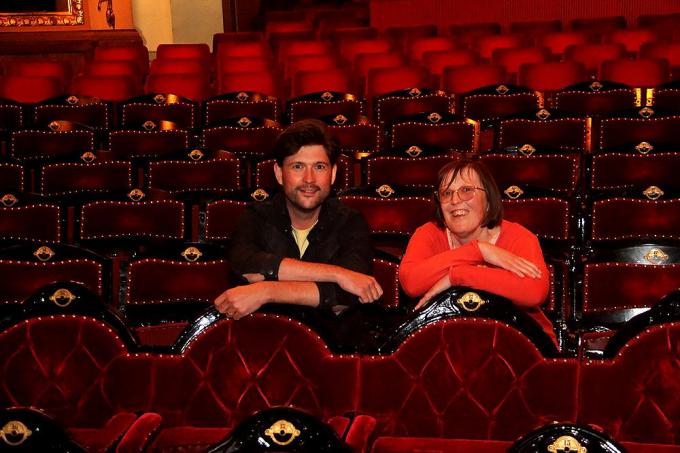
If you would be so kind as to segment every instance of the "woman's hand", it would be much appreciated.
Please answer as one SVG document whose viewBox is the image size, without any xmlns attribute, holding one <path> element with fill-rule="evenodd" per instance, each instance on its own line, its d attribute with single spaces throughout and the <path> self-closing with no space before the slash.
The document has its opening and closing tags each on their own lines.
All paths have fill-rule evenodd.
<svg viewBox="0 0 680 453">
<path fill-rule="evenodd" d="M 424 306 L 429 302 L 431 298 L 440 293 L 446 290 L 451 287 L 450 279 L 448 273 L 438 281 L 424 294 L 415 307 L 414 310 L 418 310 Z"/>
<path fill-rule="evenodd" d="M 520 277 L 541 278 L 541 273 L 538 267 L 530 261 L 504 249 L 487 242 L 479 241 L 478 245 L 485 262 L 498 267 L 509 271 Z"/>
</svg>

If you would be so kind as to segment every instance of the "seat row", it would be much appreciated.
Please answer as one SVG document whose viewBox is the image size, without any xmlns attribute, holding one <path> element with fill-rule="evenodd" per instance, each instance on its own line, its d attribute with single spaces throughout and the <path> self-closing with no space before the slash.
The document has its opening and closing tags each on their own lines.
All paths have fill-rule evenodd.
<svg viewBox="0 0 680 453">
<path fill-rule="evenodd" d="M 494 84 L 518 84 L 540 91 L 556 91 L 571 85 L 592 80 L 585 65 L 578 61 L 550 61 L 544 48 L 523 48 L 497 51 L 498 59 L 493 63 L 478 62 L 475 58 L 459 51 L 453 51 L 436 55 L 430 68 L 404 63 L 402 56 L 389 54 L 364 54 L 367 68 L 354 75 L 346 69 L 346 65 L 330 57 L 314 56 L 314 68 L 299 71 L 290 79 L 291 89 L 283 89 L 280 85 L 282 79 L 276 71 L 269 69 L 246 71 L 240 62 L 238 68 L 242 71 L 222 74 L 213 88 L 209 74 L 202 71 L 153 74 L 148 78 L 142 90 L 140 83 L 125 75 L 81 75 L 66 89 L 52 76 L 8 75 L 0 78 L 0 97 L 26 103 L 37 102 L 66 95 L 88 96 L 119 102 L 146 94 L 171 93 L 199 102 L 216 95 L 245 91 L 257 92 L 279 98 L 295 98 L 309 93 L 331 91 L 357 94 L 371 100 L 377 96 L 400 89 L 415 87 L 434 89 L 460 94 L 482 86 Z M 650 88 L 677 79 L 671 72 L 669 62 L 664 58 L 630 60 L 607 56 L 603 59 L 597 78 L 638 87 Z M 327 65 L 316 62 L 322 58 L 331 58 Z M 484 79 L 474 80 L 471 74 L 476 74 Z"/>
<path fill-rule="evenodd" d="M 599 426 L 619 442 L 649 443 L 670 449 L 679 442 L 675 428 L 678 424 L 675 357 L 679 325 L 673 321 L 641 328 L 611 359 L 586 361 L 545 357 L 519 329 L 497 319 L 452 316 L 423 325 L 390 351 L 380 355 L 333 353 L 315 331 L 288 316 L 258 313 L 239 321 L 226 320 L 209 311 L 176 343 L 172 352 L 152 352 L 139 348 L 131 334 L 113 314 L 99 308 L 97 298 L 74 286 L 51 285 L 29 301 L 34 311 L 6 321 L 0 334 L 0 360 L 8 365 L 0 391 L 2 406 L 36 407 L 55 418 L 75 440 L 89 449 L 110 448 L 120 438 L 137 446 L 134 451 L 182 448 L 186 451 L 203 451 L 227 436 L 240 423 L 255 412 L 277 406 L 293 406 L 325 421 L 351 412 L 358 415 L 354 433 L 357 451 L 367 449 L 371 432 L 385 451 L 404 451 L 420 445 L 477 440 L 510 441 L 553 420 Z"/>
<path fill-rule="evenodd" d="M 232 283 L 227 277 L 228 266 L 221 250 L 212 251 L 208 242 L 227 244 L 239 215 L 248 204 L 266 199 L 269 195 L 262 188 L 236 198 L 233 194 L 210 201 L 185 202 L 159 197 L 157 193 L 134 189 L 126 201 L 106 196 L 97 201 L 77 201 L 70 197 L 61 204 L 50 201 L 39 203 L 27 196 L 16 198 L 4 197 L 0 224 L 3 244 L 32 243 L 9 254 L 2 280 L 9 305 L 19 303 L 38 285 L 64 277 L 70 268 L 69 279 L 79 281 L 91 274 L 90 288 L 100 294 L 111 288 L 112 304 L 123 307 L 138 304 L 155 308 L 143 308 L 138 322 L 163 319 L 172 312 L 185 314 L 184 323 Z M 642 309 L 648 308 L 676 287 L 680 281 L 677 262 L 679 197 L 652 200 L 642 197 L 617 197 L 575 201 L 553 194 L 515 194 L 506 189 L 503 202 L 504 218 L 524 225 L 540 237 L 551 271 L 551 290 L 544 307 L 562 334 L 596 326 L 617 325 Z M 381 305 L 388 307 L 408 307 L 413 303 L 401 293 L 397 280 L 397 267 L 409 238 L 416 228 L 432 219 L 431 190 L 410 191 L 383 185 L 377 188 L 354 189 L 341 193 L 340 200 L 364 214 L 378 254 L 374 262 L 374 271 L 385 291 Z M 112 264 L 97 264 L 93 256 L 79 256 L 96 268 L 87 272 L 71 263 L 78 254 L 76 249 L 62 253 L 52 262 L 55 243 L 73 243 L 112 258 Z M 146 278 L 152 285 L 140 291 L 147 296 L 135 297 L 140 279 L 133 278 L 132 269 L 143 269 L 140 261 L 148 260 Z M 168 312 L 165 303 L 176 304 L 192 297 L 203 302 L 181 312 L 176 308 Z M 172 283 L 160 290 L 155 283 L 162 278 Z M 118 277 L 127 265 L 129 269 L 122 280 Z M 161 326 L 160 330 L 171 331 L 170 326 Z M 189 239 L 195 243 L 183 245 Z"/>
</svg>

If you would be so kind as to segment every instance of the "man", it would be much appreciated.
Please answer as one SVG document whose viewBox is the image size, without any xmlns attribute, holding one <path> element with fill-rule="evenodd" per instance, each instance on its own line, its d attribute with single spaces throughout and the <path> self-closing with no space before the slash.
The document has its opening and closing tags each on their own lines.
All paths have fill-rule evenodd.
<svg viewBox="0 0 680 453">
<path fill-rule="evenodd" d="M 337 171 L 338 144 L 328 135 L 324 124 L 317 120 L 305 120 L 293 124 L 280 135 L 274 149 L 276 179 L 284 190 L 269 200 L 249 207 L 240 218 L 228 252 L 228 258 L 234 271 L 244 277 L 250 283 L 229 289 L 216 298 L 215 305 L 219 311 L 235 319 L 239 319 L 257 310 L 265 303 L 285 303 L 327 308 L 337 312 L 347 305 L 372 302 L 382 297 L 382 288 L 371 275 L 372 255 L 368 228 L 360 214 L 343 205 L 336 199 L 328 199 Z"/>
</svg>

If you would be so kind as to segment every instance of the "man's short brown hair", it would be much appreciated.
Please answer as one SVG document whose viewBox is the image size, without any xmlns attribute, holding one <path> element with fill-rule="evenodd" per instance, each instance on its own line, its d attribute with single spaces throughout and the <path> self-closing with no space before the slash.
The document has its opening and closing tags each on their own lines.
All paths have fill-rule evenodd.
<svg viewBox="0 0 680 453">
<path fill-rule="evenodd" d="M 331 165 L 335 165 L 340 153 L 338 141 L 329 133 L 326 124 L 319 120 L 313 119 L 306 119 L 294 123 L 284 130 L 279 136 L 274 147 L 273 155 L 278 165 L 282 166 L 286 157 L 293 155 L 299 151 L 301 147 L 309 145 L 319 145 L 323 146 L 329 158 Z"/>
</svg>

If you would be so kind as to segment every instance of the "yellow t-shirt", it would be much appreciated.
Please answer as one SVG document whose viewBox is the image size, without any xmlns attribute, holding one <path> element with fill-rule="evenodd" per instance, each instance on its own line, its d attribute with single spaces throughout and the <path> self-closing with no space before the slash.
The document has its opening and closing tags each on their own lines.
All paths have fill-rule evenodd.
<svg viewBox="0 0 680 453">
<path fill-rule="evenodd" d="M 303 256 L 309 244 L 308 237 L 309 233 L 314 227 L 316 223 L 309 228 L 305 229 L 297 229 L 294 227 L 292 227 L 292 231 L 294 239 L 299 249 L 301 258 Z"/>
</svg>

